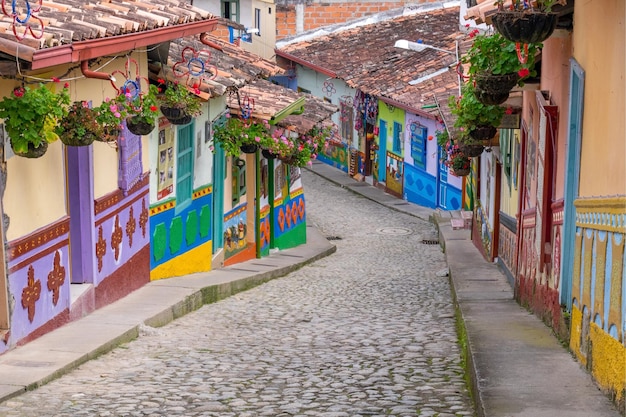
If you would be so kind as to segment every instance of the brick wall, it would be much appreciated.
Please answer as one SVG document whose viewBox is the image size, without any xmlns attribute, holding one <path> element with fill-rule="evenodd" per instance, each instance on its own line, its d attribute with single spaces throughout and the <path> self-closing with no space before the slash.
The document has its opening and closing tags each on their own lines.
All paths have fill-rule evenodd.
<svg viewBox="0 0 626 417">
<path fill-rule="evenodd" d="M 330 0 L 325 2 L 309 1 L 304 2 L 304 31 L 312 30 L 317 28 L 334 24 L 342 23 L 371 15 L 393 9 L 397 9 L 409 4 L 433 3 L 439 0 L 409 0 L 383 1 L 374 1 L 370 0 L 354 1 L 345 0 L 340 2 Z M 276 3 L 276 20 L 277 40 L 296 35 L 296 6 L 291 2 L 283 0 L 282 4 Z"/>
</svg>

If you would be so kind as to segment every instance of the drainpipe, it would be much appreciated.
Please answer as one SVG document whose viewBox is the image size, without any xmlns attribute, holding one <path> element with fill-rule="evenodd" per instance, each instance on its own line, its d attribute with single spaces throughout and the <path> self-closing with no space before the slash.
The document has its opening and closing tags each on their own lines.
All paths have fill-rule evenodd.
<svg viewBox="0 0 626 417">
<path fill-rule="evenodd" d="M 201 43 L 217 50 L 222 51 L 224 51 L 223 50 L 222 46 L 206 38 L 207 34 L 209 33 L 204 32 L 199 35 L 199 38 L 201 42 Z"/>
<path fill-rule="evenodd" d="M 102 72 L 98 72 L 90 70 L 89 69 L 89 65 L 87 60 L 83 60 L 85 61 L 81 61 L 81 71 L 85 77 L 90 78 L 92 78 L 104 80 L 115 82 L 116 81 L 114 77 L 110 74 Z"/>
</svg>

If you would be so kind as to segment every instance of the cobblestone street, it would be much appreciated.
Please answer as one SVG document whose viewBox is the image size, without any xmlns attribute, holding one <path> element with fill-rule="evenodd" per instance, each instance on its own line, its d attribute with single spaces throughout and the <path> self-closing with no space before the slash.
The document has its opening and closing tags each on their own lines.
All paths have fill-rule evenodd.
<svg viewBox="0 0 626 417">
<path fill-rule="evenodd" d="M 463 378 L 449 279 L 435 274 L 447 266 L 439 245 L 421 243 L 435 236 L 435 226 L 424 221 L 392 210 L 336 186 L 305 170 L 303 176 L 307 206 L 307 223 L 335 241 L 337 252 L 293 273 L 193 312 L 161 328 L 145 327 L 138 338 L 44 386 L 0 404 L 1 417 L 153 416 L 278 417 L 440 416 L 474 416 L 473 406 Z"/>
</svg>

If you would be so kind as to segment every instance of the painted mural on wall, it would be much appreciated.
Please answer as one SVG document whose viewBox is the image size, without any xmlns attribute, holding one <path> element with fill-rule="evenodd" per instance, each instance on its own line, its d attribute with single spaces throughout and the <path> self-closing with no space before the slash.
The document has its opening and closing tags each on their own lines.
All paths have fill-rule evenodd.
<svg viewBox="0 0 626 417">
<path fill-rule="evenodd" d="M 247 202 L 236 207 L 224 215 L 224 230 L 223 237 L 224 241 L 225 259 L 230 258 L 239 253 L 247 249 L 247 234 L 249 233 L 247 225 Z"/>
<path fill-rule="evenodd" d="M 160 200 L 170 195 L 173 191 L 174 148 L 174 142 L 175 135 L 173 126 L 170 125 L 159 130 L 158 139 L 158 150 L 157 171 L 158 175 L 157 186 L 157 198 Z"/>
<path fill-rule="evenodd" d="M 347 173 L 349 164 L 349 154 L 348 149 L 345 144 L 338 142 L 334 141 L 330 141 L 325 149 L 319 154 L 317 159 L 323 162 L 341 170 Z"/>
<path fill-rule="evenodd" d="M 403 158 L 390 152 L 387 152 L 386 163 L 386 191 L 399 197 L 402 197 L 403 193 L 404 171 L 404 163 Z"/>
</svg>

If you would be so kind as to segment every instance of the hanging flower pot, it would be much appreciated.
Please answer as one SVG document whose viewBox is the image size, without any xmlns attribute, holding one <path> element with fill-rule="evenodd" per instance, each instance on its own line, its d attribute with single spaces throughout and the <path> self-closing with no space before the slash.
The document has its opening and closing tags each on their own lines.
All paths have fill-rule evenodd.
<svg viewBox="0 0 626 417">
<path fill-rule="evenodd" d="M 493 93 L 507 93 L 517 85 L 520 77 L 516 72 L 504 74 L 496 74 L 483 72 L 475 75 L 474 78 L 476 82 L 476 89 L 486 92 Z"/>
<path fill-rule="evenodd" d="M 478 157 L 482 154 L 484 150 L 484 146 L 480 144 L 460 144 L 459 147 L 460 151 L 466 155 L 470 157 Z"/>
<path fill-rule="evenodd" d="M 476 88 L 475 92 L 475 96 L 478 101 L 483 104 L 488 105 L 499 105 L 505 102 L 509 97 L 509 92 L 498 93 L 488 92 Z"/>
<path fill-rule="evenodd" d="M 267 159 L 274 159 L 278 156 L 267 149 L 262 149 L 261 154 Z"/>
<path fill-rule="evenodd" d="M 88 103 L 84 101 L 79 101 L 73 103 L 70 107 L 68 113 L 60 121 L 57 130 L 61 142 L 68 146 L 89 146 L 96 138 L 104 135 L 103 129 L 96 119 L 96 113 L 94 109 L 90 108 Z"/>
<path fill-rule="evenodd" d="M 184 111 L 185 110 L 177 107 L 169 107 L 162 105 L 160 108 L 161 112 L 168 120 L 171 124 L 178 125 L 182 125 L 190 123 L 192 119 L 192 116 Z"/>
<path fill-rule="evenodd" d="M 557 22 L 557 15 L 553 13 L 547 13 L 539 11 L 520 11 L 500 10 L 492 16 L 492 22 L 497 31 L 504 37 L 510 41 L 523 44 L 538 43 L 542 42 L 548 38 L 555 30 Z"/>
<path fill-rule="evenodd" d="M 127 127 L 130 132 L 136 135 L 146 135 L 150 133 L 154 129 L 155 125 L 144 121 L 135 117 L 129 117 L 127 120 Z"/>
<path fill-rule="evenodd" d="M 475 128 L 469 132 L 470 137 L 475 140 L 489 140 L 495 136 L 497 132 L 497 128 L 493 126 L 486 125 L 484 126 L 479 126 Z"/>
<path fill-rule="evenodd" d="M 469 175 L 470 171 L 470 169 L 468 168 L 453 168 L 452 171 L 453 175 L 458 176 L 456 177 L 461 177 Z"/>
<path fill-rule="evenodd" d="M 48 148 L 48 142 L 42 141 L 37 147 L 31 142 L 28 143 L 28 147 L 26 151 L 19 151 L 14 148 L 11 140 L 12 149 L 15 155 L 27 158 L 38 158 L 44 155 Z"/>
<path fill-rule="evenodd" d="M 255 154 L 258 149 L 258 145 L 256 144 L 251 144 L 247 143 L 245 144 L 241 144 L 240 147 L 241 152 L 248 154 Z"/>
</svg>

